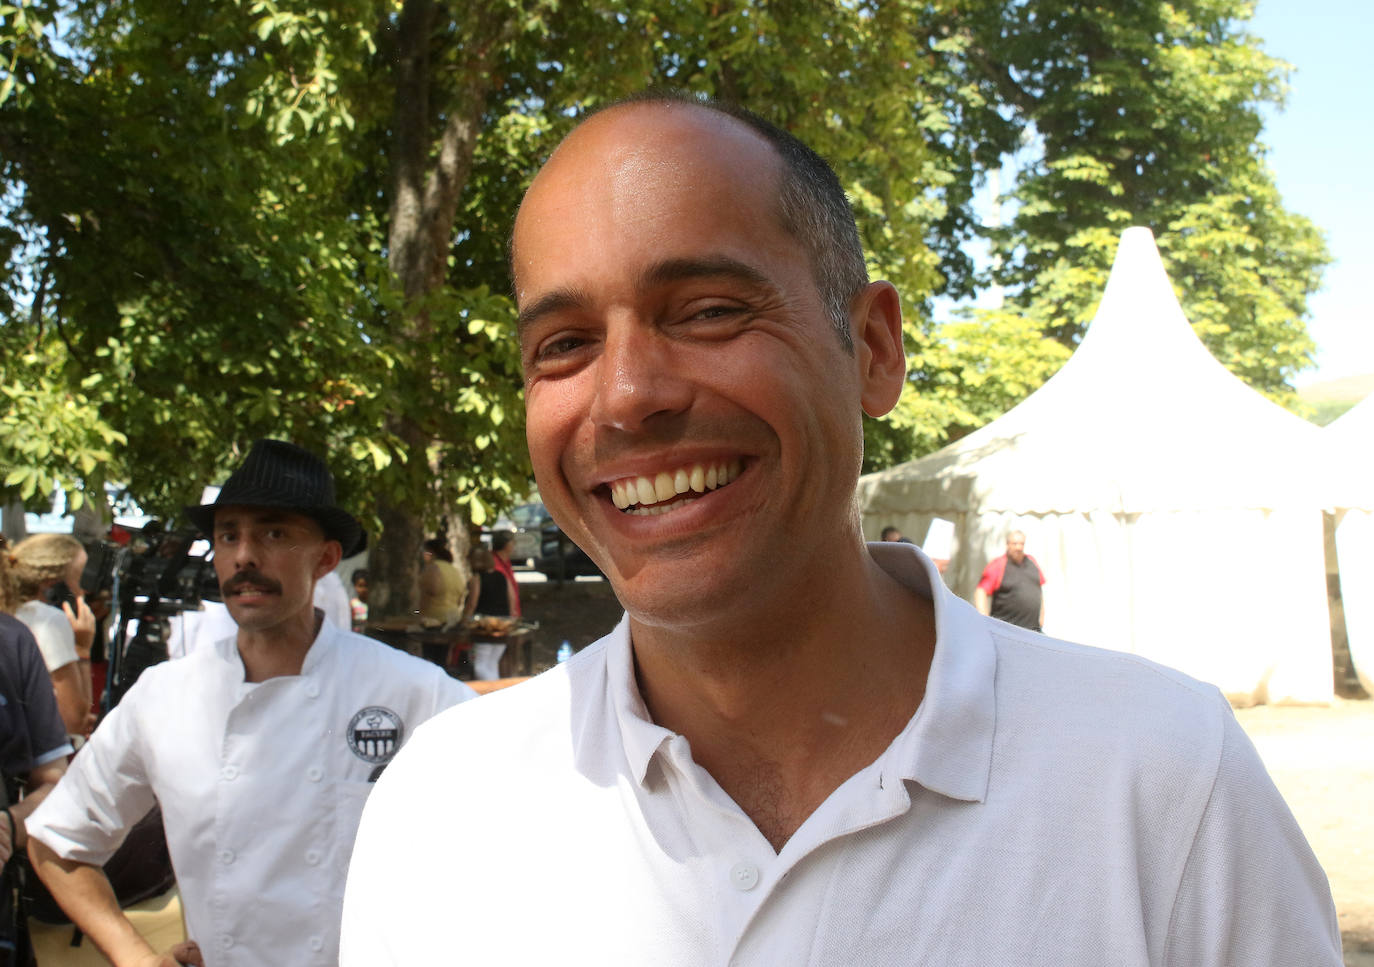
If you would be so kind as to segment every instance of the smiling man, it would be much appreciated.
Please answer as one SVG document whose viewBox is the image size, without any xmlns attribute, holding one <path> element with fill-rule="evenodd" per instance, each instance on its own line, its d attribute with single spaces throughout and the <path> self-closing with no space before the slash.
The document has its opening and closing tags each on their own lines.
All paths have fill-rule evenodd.
<svg viewBox="0 0 1374 967">
<path fill-rule="evenodd" d="M 605 572 L 627 614 L 613 633 L 537 680 L 447 714 L 423 729 L 385 776 L 364 817 L 350 873 L 341 953 L 346 967 L 459 963 L 658 965 L 1340 963 L 1334 916 L 1324 877 L 1217 690 L 1132 657 L 1052 641 L 987 619 L 946 591 L 933 565 L 913 544 L 864 544 L 853 493 L 862 458 L 862 417 L 887 413 L 906 381 L 899 302 L 891 285 L 867 280 L 855 225 L 839 183 L 822 160 L 794 138 L 743 112 L 656 94 L 595 113 L 562 143 L 529 189 L 514 226 L 512 258 L 526 390 L 528 443 L 541 497 L 560 526 Z M 434 840 L 435 828 L 467 829 L 481 835 Z"/>
<path fill-rule="evenodd" d="M 28 821 L 31 857 L 44 882 L 74 922 L 115 965 L 335 965 L 345 872 L 362 806 L 378 776 L 415 727 L 435 713 L 476 694 L 433 665 L 327 623 L 313 603 L 314 583 L 366 544 L 359 522 L 335 504 L 333 478 L 318 457 L 289 443 L 261 439 L 225 484 L 215 503 L 186 509 L 193 522 L 213 540 L 215 570 L 237 633 L 178 661 L 157 665 L 145 672 L 97 730 L 60 784 Z M 151 950 L 123 915 L 100 867 L 154 802 L 160 805 L 191 939 L 163 955 Z"/>
</svg>

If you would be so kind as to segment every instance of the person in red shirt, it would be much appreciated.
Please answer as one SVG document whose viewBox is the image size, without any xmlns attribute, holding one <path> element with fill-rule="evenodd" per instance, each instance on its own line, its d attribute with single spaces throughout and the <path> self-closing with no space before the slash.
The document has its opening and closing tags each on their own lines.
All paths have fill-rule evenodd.
<svg viewBox="0 0 1374 967">
<path fill-rule="evenodd" d="M 1035 559 L 1025 553 L 1025 534 L 1019 531 L 1013 531 L 1008 534 L 1006 545 L 1007 553 L 991 561 L 985 569 L 975 592 L 975 605 L 980 612 L 1016 625 L 1038 631 L 1043 629 L 1045 610 L 1042 586 L 1045 582 L 1043 573 Z"/>
</svg>

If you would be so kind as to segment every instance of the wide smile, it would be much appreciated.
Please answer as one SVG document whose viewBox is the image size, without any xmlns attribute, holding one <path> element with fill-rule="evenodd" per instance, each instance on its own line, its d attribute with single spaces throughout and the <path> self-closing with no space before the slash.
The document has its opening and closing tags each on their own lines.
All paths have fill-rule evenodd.
<svg viewBox="0 0 1374 967">
<path fill-rule="evenodd" d="M 651 476 L 642 475 L 619 478 L 607 484 L 611 500 L 616 508 L 626 514 L 640 516 L 664 514 L 685 506 L 710 492 L 730 484 L 741 474 L 743 465 L 739 458 L 698 462 L 668 470 L 660 471 Z"/>
</svg>

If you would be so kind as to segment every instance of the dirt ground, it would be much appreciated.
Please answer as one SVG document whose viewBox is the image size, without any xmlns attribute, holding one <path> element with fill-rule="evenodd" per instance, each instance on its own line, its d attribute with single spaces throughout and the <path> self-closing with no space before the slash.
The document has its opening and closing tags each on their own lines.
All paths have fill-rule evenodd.
<svg viewBox="0 0 1374 967">
<path fill-rule="evenodd" d="M 1374 967 L 1374 700 L 1346 700 L 1329 707 L 1257 707 L 1237 710 L 1237 717 L 1255 745 L 1327 873 L 1338 912 L 1347 967 Z M 581 581 L 567 584 L 522 584 L 520 588 L 525 614 L 541 623 L 533 645 L 533 662 L 536 673 L 554 664 L 556 649 L 565 637 L 579 649 L 611 630 L 622 612 L 607 583 Z"/>
</svg>

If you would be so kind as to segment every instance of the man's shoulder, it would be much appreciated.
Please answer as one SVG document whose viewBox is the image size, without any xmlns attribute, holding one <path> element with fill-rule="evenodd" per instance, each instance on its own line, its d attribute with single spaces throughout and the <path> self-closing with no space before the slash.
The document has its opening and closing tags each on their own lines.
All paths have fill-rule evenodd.
<svg viewBox="0 0 1374 967">
<path fill-rule="evenodd" d="M 437 665 L 380 641 L 352 631 L 339 628 L 335 630 L 337 651 L 342 661 L 355 666 L 374 668 L 385 673 L 426 680 L 445 674 Z"/>
<path fill-rule="evenodd" d="M 984 568 L 982 573 L 984 578 L 998 574 L 1004 569 L 1007 559 L 1005 553 L 991 559 Z"/>
<path fill-rule="evenodd" d="M 430 661 L 409 654 L 387 644 L 351 631 L 336 629 L 336 646 L 341 666 L 340 675 L 365 689 L 377 685 L 433 688 L 469 697 L 474 694 L 467 685 L 451 677 L 445 669 Z"/>
<path fill-rule="evenodd" d="M 125 695 L 120 704 L 146 700 L 151 696 L 183 693 L 205 688 L 219 688 L 225 676 L 232 668 L 218 647 L 198 649 L 182 658 L 161 661 L 144 669 Z M 241 675 L 241 666 L 232 670 Z M 230 647 L 237 648 L 231 642 Z"/>
<path fill-rule="evenodd" d="M 1134 747 L 1172 757 L 1190 749 L 1201 754 L 1205 748 L 1219 749 L 1229 705 L 1216 687 L 1137 655 L 1055 639 L 995 622 L 992 631 L 997 650 L 997 684 L 999 733 L 1003 726 L 1032 728 L 1042 737 L 1037 741 L 1097 744 L 1118 749 Z"/>
</svg>

